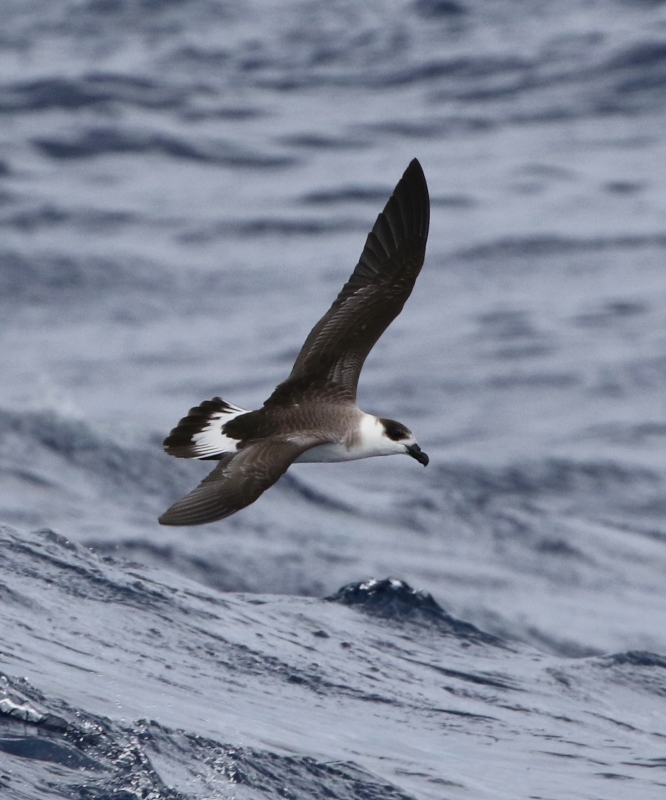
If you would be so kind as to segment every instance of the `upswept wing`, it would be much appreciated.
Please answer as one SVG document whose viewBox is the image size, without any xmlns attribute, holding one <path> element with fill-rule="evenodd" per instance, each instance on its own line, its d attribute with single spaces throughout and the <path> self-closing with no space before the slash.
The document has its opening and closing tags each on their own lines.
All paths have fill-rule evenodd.
<svg viewBox="0 0 666 800">
<path fill-rule="evenodd" d="M 410 294 L 423 264 L 429 225 L 429 197 L 426 181 L 420 163 L 415 158 L 408 167 L 368 236 L 359 263 L 329 310 L 309 334 L 297 358 L 289 378 L 276 389 L 276 399 L 289 394 L 290 385 L 303 386 L 314 381 L 332 381 L 346 390 L 351 401 L 355 400 L 357 383 L 362 365 L 373 346 L 400 311 Z"/>
<path fill-rule="evenodd" d="M 251 504 L 267 489 L 273 485 L 299 455 L 320 442 L 315 439 L 298 438 L 300 440 L 270 439 L 248 444 L 239 452 L 225 455 L 213 471 L 187 496 L 174 504 L 158 519 L 162 525 L 198 525 L 222 519 Z"/>
</svg>

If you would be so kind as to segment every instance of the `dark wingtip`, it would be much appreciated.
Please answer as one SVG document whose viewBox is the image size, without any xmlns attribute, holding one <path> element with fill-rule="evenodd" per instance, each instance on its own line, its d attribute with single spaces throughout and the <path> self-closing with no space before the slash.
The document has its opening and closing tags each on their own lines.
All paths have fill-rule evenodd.
<svg viewBox="0 0 666 800">
<path fill-rule="evenodd" d="M 177 503 L 158 518 L 159 524 L 165 526 L 189 526 L 203 524 L 214 521 L 221 518 L 213 515 L 211 519 L 209 515 L 189 511 L 174 507 L 180 505 Z"/>
<path fill-rule="evenodd" d="M 207 498 L 203 498 L 204 502 L 200 502 L 201 486 L 173 505 L 157 519 L 160 524 L 166 526 L 191 526 L 216 521 L 234 512 L 226 509 L 220 509 L 216 503 L 205 502 Z"/>
<path fill-rule="evenodd" d="M 427 193 L 427 183 L 422 166 L 417 158 L 414 158 L 409 164 L 402 177 L 402 180 L 414 181 L 420 183 Z"/>
<path fill-rule="evenodd" d="M 191 498 L 192 492 L 167 509 L 158 519 L 159 524 L 166 526 L 182 526 L 199 524 L 208 520 L 201 519 L 201 515 L 195 507 L 194 511 L 191 506 Z M 195 488 L 194 492 L 198 492 Z"/>
<path fill-rule="evenodd" d="M 415 157 L 409 164 L 402 177 L 395 188 L 393 195 L 401 208 L 407 231 L 415 234 L 422 240 L 424 250 L 428 234 L 430 218 L 430 203 L 429 192 L 425 175 L 419 160 Z M 389 213 L 388 205 L 384 213 Z"/>
<path fill-rule="evenodd" d="M 425 178 L 422 166 L 417 158 L 413 158 L 410 162 L 405 172 L 405 174 L 410 171 L 414 171 L 419 173 Z"/>
<path fill-rule="evenodd" d="M 225 454 L 213 471 L 194 489 L 184 497 L 169 507 L 158 519 L 159 524 L 167 526 L 186 526 L 199 525 L 219 520 L 233 513 L 243 506 L 235 502 L 230 502 L 228 494 L 224 494 L 224 471 L 234 458 L 236 454 Z"/>
<path fill-rule="evenodd" d="M 191 524 L 189 521 L 187 513 L 183 514 L 180 506 L 183 501 L 181 500 L 169 507 L 158 519 L 159 525 L 170 526 L 179 526 Z"/>
</svg>

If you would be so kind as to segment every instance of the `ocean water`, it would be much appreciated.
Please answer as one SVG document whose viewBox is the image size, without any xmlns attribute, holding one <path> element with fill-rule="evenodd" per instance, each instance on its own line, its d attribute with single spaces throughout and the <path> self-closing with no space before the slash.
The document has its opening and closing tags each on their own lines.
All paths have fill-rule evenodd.
<svg viewBox="0 0 666 800">
<path fill-rule="evenodd" d="M 103 770 L 130 751 L 158 775 L 153 784 L 127 783 L 127 797 L 277 797 L 292 768 L 294 797 L 324 797 L 326 785 L 340 797 L 662 797 L 666 632 L 666 334 L 666 4 L 655 0 L 554 0 L 548 3 L 501 0 L 226 2 L 219 0 L 0 0 L 0 523 L 8 525 L 4 549 L 43 552 L 43 527 L 55 531 L 58 569 L 46 577 L 40 557 L 19 569 L 12 554 L 3 562 L 0 667 L 7 677 L 7 702 L 42 704 L 40 714 L 89 716 L 119 749 L 95 753 L 42 727 L 0 736 L 0 768 L 16 798 L 117 796 L 123 777 Z M 160 442 L 191 406 L 217 395 L 247 408 L 258 407 L 288 373 L 301 344 L 353 269 L 368 230 L 412 157 L 421 160 L 431 190 L 432 218 L 426 262 L 411 299 L 366 362 L 360 385 L 361 408 L 408 424 L 431 459 L 427 469 L 408 459 L 376 459 L 341 465 L 297 465 L 254 505 L 227 520 L 198 528 L 162 529 L 155 519 L 203 477 L 211 466 L 168 458 Z M 200 585 L 201 604 L 234 609 L 233 639 L 245 624 L 255 640 L 288 626 L 313 645 L 304 619 L 330 615 L 365 642 L 357 668 L 384 670 L 393 712 L 377 716 L 378 740 L 369 731 L 377 707 L 330 689 L 339 656 L 307 650 L 325 673 L 296 700 L 274 684 L 254 684 L 249 662 L 234 661 L 234 678 L 202 656 L 206 639 L 171 631 L 160 645 L 138 634 L 108 696 L 104 692 L 124 626 L 147 625 L 156 610 L 145 597 L 132 600 L 133 624 L 120 594 L 106 597 L 110 648 L 96 640 L 98 603 L 80 615 L 66 575 L 103 569 L 111 557 L 116 582 L 144 568 L 166 596 Z M 440 733 L 427 745 L 441 680 L 413 679 L 430 712 L 401 696 L 401 673 L 374 643 L 410 635 L 442 669 L 507 674 L 523 694 L 507 702 L 517 715 L 478 735 L 472 718 L 433 722 Z M 376 631 L 357 610 L 322 603 L 344 584 L 389 576 L 431 593 L 448 613 L 495 638 L 465 647 L 449 635 L 441 652 L 429 632 Z M 27 758 L 47 770 L 101 770 L 99 786 L 73 793 L 74 779 L 20 775 Z M 49 590 L 63 637 L 80 637 L 92 655 L 62 658 L 50 629 Z M 208 746 L 226 767 L 208 784 L 182 777 Z M 154 674 L 139 688 L 131 663 L 159 659 L 174 670 L 168 684 Z M 568 756 L 533 757 L 549 736 L 576 743 Z M 242 701 L 225 717 L 226 693 L 235 680 L 243 684 Z M 277 782 L 262 784 L 263 759 L 276 758 Z M 246 783 L 231 780 L 234 747 Z M 407 753 L 400 726 L 414 733 L 414 753 Z M 261 646 L 262 659 L 292 657 Z M 13 737 L 41 745 L 2 747 Z M 558 718 L 577 719 L 576 736 Z"/>
</svg>

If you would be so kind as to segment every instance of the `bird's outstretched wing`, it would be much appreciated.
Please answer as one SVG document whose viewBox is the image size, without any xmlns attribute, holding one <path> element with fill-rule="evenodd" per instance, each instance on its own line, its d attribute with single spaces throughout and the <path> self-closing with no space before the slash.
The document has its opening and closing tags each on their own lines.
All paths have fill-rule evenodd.
<svg viewBox="0 0 666 800">
<path fill-rule="evenodd" d="M 212 472 L 187 496 L 174 504 L 158 519 L 162 525 L 198 525 L 222 519 L 251 504 L 282 475 L 296 458 L 311 447 L 322 442 L 314 438 L 301 437 L 294 441 L 283 439 L 266 439 L 251 443 L 238 452 L 226 454 Z"/>
<path fill-rule="evenodd" d="M 412 289 L 423 264 L 429 225 L 430 205 L 426 179 L 419 163 L 415 158 L 409 165 L 368 236 L 359 263 L 329 310 L 310 332 L 296 360 L 289 378 L 275 390 L 274 402 L 283 402 L 286 396 L 316 382 L 332 382 L 346 390 L 350 400 L 354 400 L 360 371 L 369 352 L 385 330 L 400 312 Z"/>
</svg>

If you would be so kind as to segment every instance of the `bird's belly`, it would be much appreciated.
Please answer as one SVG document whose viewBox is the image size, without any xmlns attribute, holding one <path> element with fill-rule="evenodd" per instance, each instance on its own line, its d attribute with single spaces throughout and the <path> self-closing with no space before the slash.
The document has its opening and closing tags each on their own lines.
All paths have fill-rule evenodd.
<svg viewBox="0 0 666 800">
<path fill-rule="evenodd" d="M 351 450 L 341 443 L 328 443 L 311 448 L 299 456 L 295 461 L 299 462 L 322 463 L 348 461 L 366 457 L 357 451 Z"/>
<path fill-rule="evenodd" d="M 379 448 L 371 446 L 348 448 L 342 443 L 328 443 L 311 448 L 297 458 L 294 462 L 326 463 L 356 460 L 376 456 L 393 454 Z"/>
</svg>

